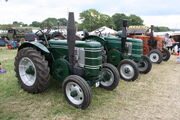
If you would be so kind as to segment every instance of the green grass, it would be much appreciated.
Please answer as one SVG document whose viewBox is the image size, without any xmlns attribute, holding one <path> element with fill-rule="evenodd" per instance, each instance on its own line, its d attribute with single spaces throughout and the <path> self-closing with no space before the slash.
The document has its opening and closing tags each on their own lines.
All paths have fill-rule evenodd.
<svg viewBox="0 0 180 120">
<path fill-rule="evenodd" d="M 24 120 L 28 119 L 32 120 L 36 119 L 40 120 L 44 119 L 51 120 L 53 119 L 58 120 L 94 120 L 125 119 L 139 119 L 137 110 L 141 113 L 144 109 L 148 110 L 146 104 L 153 99 L 152 95 L 153 96 L 159 88 L 158 86 L 156 90 L 153 86 L 158 82 L 161 82 L 159 76 L 155 76 L 156 72 L 156 68 L 158 72 L 159 67 L 160 69 L 159 65 L 153 65 L 154 70 L 150 73 L 146 75 L 141 75 L 137 81 L 133 82 L 129 82 L 121 81 L 118 87 L 113 91 L 107 91 L 103 89 L 99 88 L 92 88 L 93 97 L 92 102 L 88 109 L 84 110 L 77 109 L 68 104 L 63 95 L 61 88 L 61 83 L 52 79 L 51 78 L 51 83 L 49 87 L 45 92 L 38 94 L 31 94 L 26 92 L 21 89 L 15 76 L 14 67 L 14 58 L 16 54 L 17 50 L 8 50 L 4 48 L 2 50 L 0 47 L 0 61 L 5 69 L 8 71 L 4 74 L 0 74 L 0 120 Z M 164 63 L 161 65 L 165 65 Z"/>
<path fill-rule="evenodd" d="M 61 89 L 61 85 L 58 81 L 52 80 L 48 90 L 42 93 L 38 94 L 31 94 L 26 92 L 21 89 L 17 81 L 18 81 L 16 77 L 15 78 L 14 65 L 14 58 L 16 54 L 17 50 L 8 50 L 4 48 L 0 50 L 0 57 L 1 57 L 0 61 L 5 69 L 8 71 L 4 74 L 0 74 L 0 119 L 57 119 L 61 118 L 64 119 L 81 119 L 82 116 L 92 116 L 90 115 L 95 113 L 93 111 L 98 109 L 105 104 L 111 101 L 116 93 L 119 91 L 116 91 L 110 92 L 103 89 L 97 88 L 92 88 L 93 90 L 93 101 L 90 107 L 86 110 L 80 110 L 73 107 L 69 105 L 66 101 L 64 97 Z"/>
</svg>

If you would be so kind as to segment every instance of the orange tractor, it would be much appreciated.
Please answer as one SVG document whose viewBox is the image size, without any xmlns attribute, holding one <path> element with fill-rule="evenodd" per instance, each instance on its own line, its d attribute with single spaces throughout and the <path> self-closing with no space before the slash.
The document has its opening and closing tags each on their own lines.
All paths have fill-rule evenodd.
<svg viewBox="0 0 180 120">
<path fill-rule="evenodd" d="M 150 59 L 152 63 L 156 63 L 160 64 L 163 61 L 168 61 L 170 57 L 170 52 L 165 48 L 164 47 L 164 38 L 159 36 L 154 36 L 153 33 L 153 27 L 154 29 L 153 25 L 149 28 L 150 27 L 140 26 L 130 26 L 127 30 L 128 37 L 133 38 L 137 38 L 143 40 L 143 54 L 149 56 Z M 149 31 L 150 29 L 150 33 Z"/>
</svg>

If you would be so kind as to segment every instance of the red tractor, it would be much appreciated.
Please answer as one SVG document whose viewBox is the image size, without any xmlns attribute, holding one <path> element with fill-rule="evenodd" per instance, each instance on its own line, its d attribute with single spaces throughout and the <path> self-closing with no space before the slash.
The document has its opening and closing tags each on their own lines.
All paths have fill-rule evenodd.
<svg viewBox="0 0 180 120">
<path fill-rule="evenodd" d="M 143 40 L 143 53 L 144 55 L 148 55 L 152 63 L 156 63 L 160 64 L 163 61 L 168 61 L 170 57 L 170 52 L 165 48 L 164 47 L 164 39 L 163 37 L 155 36 L 153 34 L 153 27 L 154 29 L 153 25 L 149 28 L 150 27 L 140 26 L 142 27 L 138 26 L 139 27 L 135 26 L 130 26 L 127 31 L 128 37 L 133 38 L 137 38 Z M 150 29 L 150 33 L 149 31 Z"/>
</svg>

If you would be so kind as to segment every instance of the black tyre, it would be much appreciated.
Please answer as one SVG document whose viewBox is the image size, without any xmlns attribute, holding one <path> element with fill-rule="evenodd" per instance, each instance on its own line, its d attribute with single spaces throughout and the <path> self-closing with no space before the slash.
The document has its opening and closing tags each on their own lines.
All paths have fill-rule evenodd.
<svg viewBox="0 0 180 120">
<path fill-rule="evenodd" d="M 121 61 L 120 62 L 117 68 L 119 72 L 121 78 L 126 81 L 133 81 L 137 79 L 139 75 L 139 71 L 137 65 L 134 61 L 127 59 L 125 59 Z"/>
<path fill-rule="evenodd" d="M 140 73 L 146 74 L 151 71 L 152 67 L 152 64 L 150 60 L 147 56 L 142 56 L 142 61 L 138 63 L 138 69 Z"/>
<path fill-rule="evenodd" d="M 163 53 L 162 51 L 163 57 L 163 61 L 168 61 L 170 58 L 170 52 L 167 50 L 169 49 L 163 48 Z"/>
<path fill-rule="evenodd" d="M 48 66 L 48 62 L 46 61 L 44 56 L 38 51 L 30 47 L 25 47 L 27 48 L 24 48 L 19 51 L 18 52 L 16 58 L 15 56 L 15 61 L 14 66 L 15 64 L 15 69 L 16 75 L 21 86 L 24 90 L 30 93 L 38 93 L 42 92 L 47 89 L 49 82 L 49 76 L 50 78 L 49 71 L 50 71 Z"/>
<path fill-rule="evenodd" d="M 103 71 L 104 81 L 101 81 L 100 83 L 100 87 L 105 89 L 108 90 L 112 90 L 116 88 L 119 83 L 120 77 L 118 71 L 116 67 L 108 63 L 104 63 L 103 66 Z"/>
<path fill-rule="evenodd" d="M 154 63 L 160 64 L 161 63 L 163 59 L 163 55 L 162 54 L 159 50 L 155 49 L 153 50 L 151 50 L 149 54 L 148 55 L 148 56 L 153 64 Z"/>
<path fill-rule="evenodd" d="M 71 75 L 67 77 L 64 81 L 62 86 L 65 97 L 68 102 L 68 103 L 77 108 L 84 109 L 86 109 L 90 104 L 92 99 L 92 95 L 90 86 L 88 84 L 82 77 L 75 75 Z"/>
</svg>

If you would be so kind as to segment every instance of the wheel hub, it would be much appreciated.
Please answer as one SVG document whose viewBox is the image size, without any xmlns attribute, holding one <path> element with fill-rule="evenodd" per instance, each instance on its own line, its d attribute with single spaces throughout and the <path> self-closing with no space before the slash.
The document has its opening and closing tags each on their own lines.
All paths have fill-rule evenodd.
<svg viewBox="0 0 180 120">
<path fill-rule="evenodd" d="M 125 73 L 129 74 L 130 70 L 129 68 L 125 68 Z"/>
<path fill-rule="evenodd" d="M 154 53 L 153 52 L 150 56 L 150 60 L 155 63 L 156 62 L 160 59 L 159 58 L 158 54 Z"/>
<path fill-rule="evenodd" d="M 25 72 L 28 74 L 33 75 L 35 74 L 35 70 L 34 70 L 33 66 L 29 66 L 29 68 L 27 68 Z"/>
<path fill-rule="evenodd" d="M 103 73 L 103 81 L 107 81 L 111 78 L 111 74 L 109 72 L 105 71 Z"/>
<path fill-rule="evenodd" d="M 103 74 L 103 81 L 101 81 L 101 84 L 104 86 L 109 86 L 113 84 L 115 77 L 114 79 L 114 74 L 113 73 L 110 69 L 106 68 L 103 68 L 104 73 Z"/>
<path fill-rule="evenodd" d="M 73 90 L 75 91 L 71 91 L 70 95 L 73 97 L 77 97 L 78 95 L 77 91 Z"/>
<path fill-rule="evenodd" d="M 120 68 L 120 72 L 123 78 L 124 77 L 126 79 L 132 79 L 134 75 L 135 74 L 134 69 L 131 65 L 127 64 L 123 64 Z"/>
<path fill-rule="evenodd" d="M 81 88 L 77 83 L 73 82 L 69 82 L 68 84 L 67 82 L 66 89 L 66 94 L 69 100 L 74 104 L 78 105 L 82 104 L 82 103 L 84 100 L 84 94 Z"/>
<path fill-rule="evenodd" d="M 36 69 L 34 64 L 31 59 L 27 57 L 24 57 L 20 60 L 19 65 L 19 74 L 21 79 L 24 84 L 28 86 L 32 86 L 35 82 L 36 78 Z"/>
</svg>

